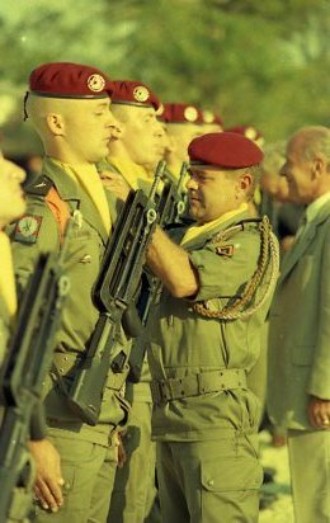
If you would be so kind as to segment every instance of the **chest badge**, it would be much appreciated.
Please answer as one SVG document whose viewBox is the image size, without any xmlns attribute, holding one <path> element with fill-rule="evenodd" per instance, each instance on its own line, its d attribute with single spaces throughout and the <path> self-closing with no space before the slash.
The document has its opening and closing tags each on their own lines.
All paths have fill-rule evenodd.
<svg viewBox="0 0 330 523">
<path fill-rule="evenodd" d="M 216 253 L 220 256 L 227 257 L 229 258 L 233 256 L 234 252 L 234 245 L 230 244 L 232 245 L 224 245 L 216 247 Z"/>
</svg>

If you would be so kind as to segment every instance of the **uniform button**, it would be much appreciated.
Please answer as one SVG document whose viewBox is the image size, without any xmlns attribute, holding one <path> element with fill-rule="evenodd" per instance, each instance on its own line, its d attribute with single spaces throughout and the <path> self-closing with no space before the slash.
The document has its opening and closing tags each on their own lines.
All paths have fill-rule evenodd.
<svg viewBox="0 0 330 523">
<path fill-rule="evenodd" d="M 213 487 L 214 485 L 214 481 L 215 480 L 211 479 L 209 480 L 208 480 L 207 484 L 209 485 L 207 486 Z"/>
</svg>

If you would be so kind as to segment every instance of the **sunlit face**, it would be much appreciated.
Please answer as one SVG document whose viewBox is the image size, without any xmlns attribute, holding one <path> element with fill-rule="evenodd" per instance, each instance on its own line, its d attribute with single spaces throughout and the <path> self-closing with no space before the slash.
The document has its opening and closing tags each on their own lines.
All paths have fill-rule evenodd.
<svg viewBox="0 0 330 523">
<path fill-rule="evenodd" d="M 240 202 L 237 198 L 237 194 L 240 184 L 238 177 L 234 174 L 227 172 L 210 168 L 200 168 L 192 167 L 190 170 L 190 178 L 186 185 L 188 190 L 189 211 L 192 217 L 200 224 L 212 221 L 220 217 L 224 214 L 239 207 Z"/>
<path fill-rule="evenodd" d="M 0 228 L 2 228 L 13 220 L 18 218 L 25 212 L 26 205 L 21 184 L 25 178 L 25 171 L 13 163 L 1 157 L 0 160 L 0 188 L 1 186 L 0 195 Z"/>
<path fill-rule="evenodd" d="M 168 124 L 167 127 L 168 133 L 172 146 L 172 153 L 175 157 L 177 161 L 181 163 L 189 160 L 188 151 L 188 147 L 191 141 L 195 138 L 205 133 L 201 126 L 191 123 L 179 123 L 177 124 Z"/>
<path fill-rule="evenodd" d="M 122 136 L 122 142 L 132 162 L 142 166 L 155 165 L 160 158 L 160 143 L 159 136 L 162 132 L 161 124 L 158 122 L 154 108 L 143 106 L 129 106 L 125 107 L 126 117 L 125 121 L 121 122 L 123 131 Z"/>
<path fill-rule="evenodd" d="M 156 138 L 158 145 L 158 151 L 159 157 L 158 159 L 160 160 L 165 158 L 166 152 L 170 147 L 170 143 L 165 124 L 160 124 L 159 129 L 157 133 L 156 134 Z"/>
<path fill-rule="evenodd" d="M 78 163 L 96 163 L 108 155 L 108 146 L 111 139 L 113 130 L 112 126 L 114 119 L 110 110 L 110 101 L 107 97 L 103 99 L 98 99 L 78 100 L 70 101 L 70 110 L 66 109 L 63 115 L 64 121 L 64 138 L 69 149 L 72 160 Z"/>
<path fill-rule="evenodd" d="M 312 175 L 312 162 L 303 158 L 302 153 L 301 140 L 299 136 L 293 138 L 288 144 L 286 155 L 286 160 L 281 170 L 281 174 L 285 176 L 288 184 L 288 198 L 295 203 L 310 203 L 313 199 L 316 188 L 316 181 Z"/>
</svg>

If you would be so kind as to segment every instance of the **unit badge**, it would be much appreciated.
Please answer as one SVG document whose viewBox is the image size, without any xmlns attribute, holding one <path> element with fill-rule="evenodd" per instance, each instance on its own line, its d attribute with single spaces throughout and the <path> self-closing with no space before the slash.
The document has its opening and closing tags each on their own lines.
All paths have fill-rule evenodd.
<svg viewBox="0 0 330 523">
<path fill-rule="evenodd" d="M 104 89 L 105 85 L 105 80 L 101 75 L 97 74 L 93 74 L 88 77 L 87 81 L 87 85 L 90 90 L 94 92 L 100 92 Z"/>
<path fill-rule="evenodd" d="M 230 244 L 231 245 L 224 245 L 216 247 L 216 253 L 221 256 L 226 257 L 232 257 L 234 253 L 234 245 Z"/>
<path fill-rule="evenodd" d="M 39 233 L 43 218 L 42 216 L 30 215 L 27 214 L 20 219 L 17 223 L 14 232 L 14 240 L 22 242 L 31 244 L 36 243 Z"/>
<path fill-rule="evenodd" d="M 184 117 L 187 121 L 192 123 L 196 121 L 198 117 L 198 113 L 196 108 L 192 106 L 189 106 L 185 108 L 184 113 Z"/>
<path fill-rule="evenodd" d="M 147 88 L 146 87 L 141 85 L 134 88 L 133 92 L 133 96 L 136 101 L 142 103 L 148 100 L 149 96 L 149 92 Z"/>
</svg>

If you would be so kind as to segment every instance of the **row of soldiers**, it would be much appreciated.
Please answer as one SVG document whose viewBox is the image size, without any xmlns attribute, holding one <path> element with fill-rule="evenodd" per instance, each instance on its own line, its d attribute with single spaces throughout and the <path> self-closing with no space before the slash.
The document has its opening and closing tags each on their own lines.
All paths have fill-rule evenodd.
<svg viewBox="0 0 330 523">
<path fill-rule="evenodd" d="M 25 101 L 25 118 L 31 121 L 42 141 L 45 153 L 42 175 L 28 181 L 25 204 L 19 186 L 24 176 L 8 169 L 9 191 L 1 227 L 18 217 L 1 236 L 4 246 L 0 255 L 7 263 L 0 292 L 5 306 L 1 315 L 4 325 L 15 325 L 17 301 L 13 275 L 15 271 L 19 301 L 27 310 L 33 306 L 26 298 L 38 261 L 46 252 L 57 256 L 62 285 L 64 274 L 67 284 L 63 302 L 58 320 L 48 317 L 52 361 L 42 379 L 41 401 L 35 401 L 29 419 L 28 447 L 36 468 L 33 509 L 28 516 L 34 522 L 169 522 L 258 521 L 258 493 L 263 476 L 258 457 L 257 431 L 260 420 L 260 402 L 246 382 L 257 361 L 267 314 L 278 274 L 278 246 L 267 219 L 251 218 L 251 204 L 263 155 L 258 145 L 241 134 L 200 127 L 197 108 L 181 104 L 168 106 L 161 116 L 159 98 L 141 82 L 109 80 L 106 74 L 93 67 L 69 63 L 49 63 L 32 71 Z M 31 481 L 24 481 L 23 468 L 6 510 L 9 521 L 23 521 L 29 511 Z M 179 154 L 175 160 L 159 164 L 165 150 L 175 152 L 175 142 Z M 189 217 L 184 214 L 185 195 L 181 191 L 184 176 L 188 192 Z M 172 147 L 161 123 L 176 119 L 177 123 L 168 126 Z M 189 167 L 180 171 L 188 152 Z M 50 340 L 42 338 L 46 350 Z M 41 406 L 45 408 L 45 425 Z"/>
</svg>

